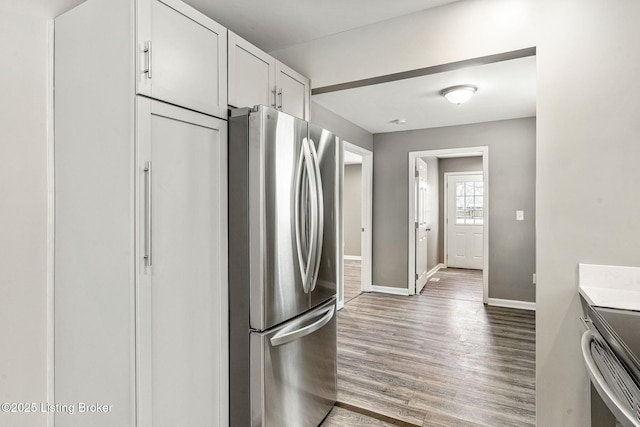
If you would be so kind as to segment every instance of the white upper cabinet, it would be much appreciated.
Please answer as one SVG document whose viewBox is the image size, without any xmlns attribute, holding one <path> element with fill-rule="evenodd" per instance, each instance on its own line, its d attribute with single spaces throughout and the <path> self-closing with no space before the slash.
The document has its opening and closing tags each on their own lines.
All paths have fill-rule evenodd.
<svg viewBox="0 0 640 427">
<path fill-rule="evenodd" d="M 228 31 L 228 71 L 229 105 L 237 108 L 254 106 L 259 104 L 272 107 L 294 116 L 308 120 L 309 116 L 310 94 L 310 80 L 267 54 L 252 44 L 230 31 Z"/>
<path fill-rule="evenodd" d="M 294 116 L 309 120 L 309 109 L 310 101 L 309 97 L 310 91 L 310 83 L 309 79 L 303 76 L 281 62 L 276 62 L 276 74 L 277 100 L 276 108 Z"/>
<path fill-rule="evenodd" d="M 274 91 L 276 71 L 276 60 L 250 43 L 230 31 L 228 31 L 229 59 L 228 79 L 229 93 L 228 104 L 237 108 L 261 104 L 275 108 L 275 95 Z"/>
<path fill-rule="evenodd" d="M 227 30 L 208 17 L 182 2 L 177 0 L 137 0 L 137 93 L 214 116 L 226 118 L 227 112 Z"/>
</svg>

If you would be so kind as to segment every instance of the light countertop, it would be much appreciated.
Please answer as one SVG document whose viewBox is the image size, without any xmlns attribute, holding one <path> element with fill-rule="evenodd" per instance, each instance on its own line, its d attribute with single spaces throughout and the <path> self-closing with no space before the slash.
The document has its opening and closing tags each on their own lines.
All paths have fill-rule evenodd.
<svg viewBox="0 0 640 427">
<path fill-rule="evenodd" d="M 628 267 L 585 264 L 579 264 L 579 292 L 584 297 L 588 304 L 603 307 L 640 311 L 640 267 Z"/>
</svg>

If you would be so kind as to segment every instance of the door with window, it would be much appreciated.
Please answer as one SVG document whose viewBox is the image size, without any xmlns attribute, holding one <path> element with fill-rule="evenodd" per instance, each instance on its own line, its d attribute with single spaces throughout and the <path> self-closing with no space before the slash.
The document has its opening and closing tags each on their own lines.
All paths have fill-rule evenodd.
<svg viewBox="0 0 640 427">
<path fill-rule="evenodd" d="M 484 189 L 483 174 L 479 173 L 471 174 L 447 174 L 447 213 L 446 217 L 447 227 L 447 267 L 471 269 L 483 269 L 483 252 L 484 242 L 483 238 L 484 212 Z"/>
</svg>

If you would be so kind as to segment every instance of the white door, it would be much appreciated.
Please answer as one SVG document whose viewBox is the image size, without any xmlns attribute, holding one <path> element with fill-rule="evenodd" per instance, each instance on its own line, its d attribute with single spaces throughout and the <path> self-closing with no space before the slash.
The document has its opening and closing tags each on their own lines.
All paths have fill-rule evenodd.
<svg viewBox="0 0 640 427">
<path fill-rule="evenodd" d="M 140 427 L 221 426 L 228 424 L 228 355 L 228 322 L 226 264 L 226 122 L 215 118 L 144 98 L 139 96 L 137 123 L 138 153 L 138 228 L 137 345 L 138 411 Z"/>
<path fill-rule="evenodd" d="M 228 104 L 237 108 L 250 107 L 260 104 L 272 107 L 276 107 L 275 74 L 275 59 L 229 30 L 228 35 Z"/>
<path fill-rule="evenodd" d="M 277 94 L 276 103 L 278 109 L 288 114 L 307 120 L 309 119 L 309 99 L 310 83 L 308 79 L 295 71 L 284 64 L 276 62 L 276 78 Z"/>
<path fill-rule="evenodd" d="M 139 0 L 138 5 L 138 92 L 156 99 L 226 119 L 227 111 L 227 30 L 208 17 L 178 0 Z"/>
<path fill-rule="evenodd" d="M 427 248 L 428 220 L 427 216 L 428 212 L 428 196 L 427 173 L 427 163 L 419 157 L 415 166 L 416 170 L 415 177 L 415 216 L 416 220 L 415 225 L 415 235 L 416 248 L 415 252 L 416 256 L 415 262 L 416 294 L 419 294 L 426 283 L 428 267 L 427 266 Z"/>
<path fill-rule="evenodd" d="M 447 174 L 447 267 L 471 269 L 483 269 L 483 233 L 484 211 L 484 186 L 482 174 Z"/>
</svg>

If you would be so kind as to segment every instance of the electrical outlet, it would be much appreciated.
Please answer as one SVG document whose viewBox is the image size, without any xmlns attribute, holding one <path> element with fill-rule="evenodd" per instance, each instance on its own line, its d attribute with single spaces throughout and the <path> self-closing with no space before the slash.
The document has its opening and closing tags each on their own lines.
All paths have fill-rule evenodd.
<svg viewBox="0 0 640 427">
<path fill-rule="evenodd" d="M 524 211 L 522 210 L 517 210 L 516 213 L 516 220 L 519 221 L 523 221 L 524 219 Z"/>
<path fill-rule="evenodd" d="M 536 273 L 533 273 L 532 281 L 534 285 L 535 283 L 536 285 Z"/>
</svg>

